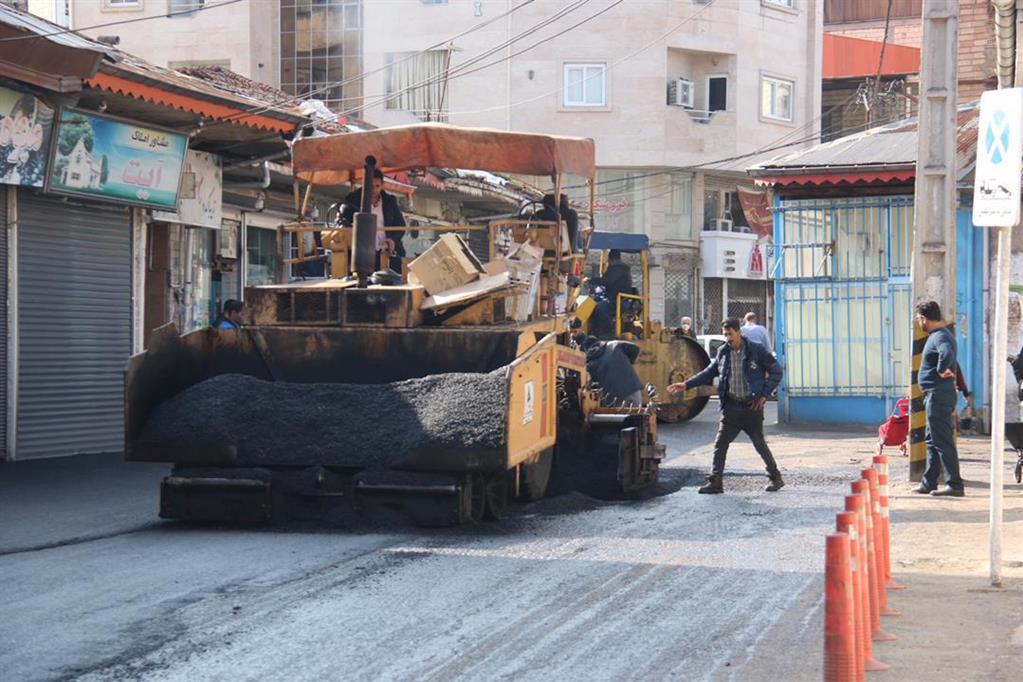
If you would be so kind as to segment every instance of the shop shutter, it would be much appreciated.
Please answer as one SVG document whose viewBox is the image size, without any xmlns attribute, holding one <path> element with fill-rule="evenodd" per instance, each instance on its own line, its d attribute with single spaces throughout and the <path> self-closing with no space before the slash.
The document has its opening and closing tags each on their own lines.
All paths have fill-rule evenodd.
<svg viewBox="0 0 1023 682">
<path fill-rule="evenodd" d="M 5 186 L 0 185 L 0 460 L 7 459 L 7 368 L 8 356 L 7 352 L 8 336 L 7 322 L 8 318 L 8 283 L 7 279 L 8 263 L 7 210 L 7 190 Z"/>
<path fill-rule="evenodd" d="M 131 347 L 131 262 L 130 215 L 128 209 L 96 204 L 84 206 L 22 191 L 19 195 L 18 217 L 19 375 L 17 414 L 16 459 L 25 459 L 123 450 L 123 374 Z"/>
</svg>

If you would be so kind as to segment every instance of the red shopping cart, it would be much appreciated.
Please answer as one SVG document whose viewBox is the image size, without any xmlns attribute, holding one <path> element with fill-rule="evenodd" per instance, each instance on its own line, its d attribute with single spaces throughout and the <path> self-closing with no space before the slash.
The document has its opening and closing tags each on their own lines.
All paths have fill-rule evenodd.
<svg viewBox="0 0 1023 682">
<path fill-rule="evenodd" d="M 878 435 L 877 454 L 882 454 L 884 446 L 899 446 L 901 456 L 906 456 L 906 444 L 909 428 L 909 415 L 910 399 L 902 398 L 896 402 L 894 411 L 878 429 Z"/>
</svg>

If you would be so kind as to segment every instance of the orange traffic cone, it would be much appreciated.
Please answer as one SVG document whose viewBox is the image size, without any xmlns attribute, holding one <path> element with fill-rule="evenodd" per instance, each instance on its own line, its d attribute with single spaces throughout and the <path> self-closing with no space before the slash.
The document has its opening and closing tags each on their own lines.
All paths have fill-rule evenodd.
<svg viewBox="0 0 1023 682">
<path fill-rule="evenodd" d="M 878 473 L 878 481 L 880 496 L 882 532 L 885 550 L 884 575 L 886 588 L 897 590 L 905 589 L 905 586 L 895 582 L 892 576 L 891 561 L 890 509 L 889 490 L 890 480 L 889 476 L 888 459 L 886 455 L 880 455 L 873 458 L 874 466 Z"/>
<path fill-rule="evenodd" d="M 853 601 L 850 544 L 849 536 L 843 533 L 827 535 L 826 541 L 824 645 L 824 682 L 854 682 L 858 680 Z"/>
<path fill-rule="evenodd" d="M 861 470 L 862 477 L 870 484 L 871 506 L 873 530 L 872 539 L 874 543 L 877 566 L 877 583 L 879 594 L 879 612 L 881 616 L 896 616 L 900 615 L 897 611 L 889 607 L 887 600 L 887 591 L 885 587 L 885 570 L 887 551 L 884 541 L 883 526 L 881 518 L 880 493 L 878 482 L 878 472 L 872 468 Z"/>
<path fill-rule="evenodd" d="M 888 670 L 890 666 L 877 660 L 873 657 L 872 628 L 872 614 L 870 592 L 870 565 L 867 559 L 866 534 L 866 511 L 867 501 L 862 493 L 845 496 L 845 511 L 856 514 L 857 520 L 857 536 L 860 540 L 858 547 L 857 565 L 862 568 L 858 576 L 860 584 L 858 609 L 863 635 L 861 642 L 865 671 L 870 672 L 878 672 Z"/>
<path fill-rule="evenodd" d="M 870 486 L 867 480 L 861 479 L 852 483 L 852 492 L 862 494 L 864 500 L 863 511 L 865 518 L 865 535 L 867 575 L 867 588 L 870 611 L 872 641 L 889 641 L 897 638 L 893 635 L 886 632 L 881 628 L 880 619 L 880 599 L 879 564 L 877 560 L 874 538 L 871 509 L 872 503 L 870 495 Z"/>
<path fill-rule="evenodd" d="M 836 532 L 848 534 L 850 541 L 851 577 L 853 596 L 853 604 L 855 628 L 856 654 L 856 671 L 857 679 L 863 679 L 865 671 L 865 653 L 864 641 L 867 637 L 867 627 L 861 607 L 862 601 L 862 585 L 861 574 L 863 567 L 858 558 L 860 552 L 859 547 L 860 542 L 857 529 L 858 523 L 858 514 L 854 512 L 841 512 L 836 515 Z"/>
</svg>

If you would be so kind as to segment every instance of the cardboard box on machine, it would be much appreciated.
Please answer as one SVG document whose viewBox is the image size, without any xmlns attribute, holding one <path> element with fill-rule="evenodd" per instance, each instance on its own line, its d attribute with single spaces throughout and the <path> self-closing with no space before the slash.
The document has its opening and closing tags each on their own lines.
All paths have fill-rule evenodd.
<svg viewBox="0 0 1023 682">
<path fill-rule="evenodd" d="M 484 273 L 484 267 L 462 239 L 458 235 L 449 233 L 443 235 L 422 254 L 408 264 L 409 282 L 422 285 L 431 296 L 476 280 Z"/>
</svg>

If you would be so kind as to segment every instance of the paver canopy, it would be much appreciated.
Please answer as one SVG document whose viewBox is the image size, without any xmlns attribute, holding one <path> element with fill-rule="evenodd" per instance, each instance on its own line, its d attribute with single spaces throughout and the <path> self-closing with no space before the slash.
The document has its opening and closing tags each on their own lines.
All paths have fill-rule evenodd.
<svg viewBox="0 0 1023 682">
<path fill-rule="evenodd" d="M 297 140 L 293 148 L 293 170 L 298 179 L 318 185 L 333 185 L 347 182 L 361 170 L 368 155 L 374 156 L 380 169 L 386 172 L 432 167 L 451 168 L 543 176 L 567 174 L 593 179 L 595 172 L 595 147 L 592 139 L 565 137 L 477 128 L 468 128 L 436 123 L 426 123 Z"/>
</svg>

